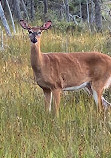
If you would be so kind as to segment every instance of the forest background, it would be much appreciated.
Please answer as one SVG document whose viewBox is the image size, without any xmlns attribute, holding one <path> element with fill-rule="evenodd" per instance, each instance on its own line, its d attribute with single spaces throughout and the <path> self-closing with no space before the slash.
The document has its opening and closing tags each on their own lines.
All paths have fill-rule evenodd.
<svg viewBox="0 0 111 158">
<path fill-rule="evenodd" d="M 109 29 L 110 31 L 111 13 L 111 1 L 107 0 L 53 0 L 55 1 L 49 0 L 1 0 L 0 7 L 0 16 L 2 20 L 2 22 L 5 28 L 8 35 L 11 35 L 10 27 L 8 26 L 8 22 L 10 25 L 12 21 L 12 27 L 14 32 L 16 31 L 14 22 L 15 23 L 21 19 L 25 19 L 29 21 L 44 21 L 49 20 L 49 19 L 53 21 L 53 25 L 62 29 L 67 28 L 67 29 L 72 28 L 72 30 L 76 26 L 80 27 L 82 29 L 86 26 L 88 26 L 89 30 L 94 31 L 94 30 L 98 31 L 102 31 L 103 27 L 105 29 Z"/>
</svg>

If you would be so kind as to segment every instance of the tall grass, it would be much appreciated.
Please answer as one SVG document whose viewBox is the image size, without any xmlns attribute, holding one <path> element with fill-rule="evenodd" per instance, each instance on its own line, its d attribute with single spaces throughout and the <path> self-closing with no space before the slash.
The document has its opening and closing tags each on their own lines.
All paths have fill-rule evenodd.
<svg viewBox="0 0 111 158">
<path fill-rule="evenodd" d="M 0 120 L 0 141 L 1 139 L 0 148 L 0 157 L 3 158 L 100 158 L 111 158 L 111 121 L 110 110 L 104 114 L 104 121 L 101 117 L 97 112 L 97 109 L 94 102 L 92 98 L 88 96 L 83 91 L 77 92 L 73 92 L 67 93 L 62 95 L 61 103 L 60 114 L 59 118 L 55 118 L 53 110 L 49 115 L 45 112 L 43 96 L 42 90 L 34 83 L 33 79 L 33 75 L 30 63 L 30 42 L 27 35 L 20 31 L 17 35 L 9 39 L 5 36 L 5 50 L 0 53 Z M 110 55 L 111 45 L 111 40 L 107 33 L 103 34 L 97 34 L 83 33 L 74 32 L 73 34 L 69 33 L 66 34 L 64 33 L 48 31 L 43 34 L 41 42 L 41 50 L 44 52 L 81 52 L 90 51 L 101 51 Z M 105 97 L 111 100 L 110 92 L 106 92 Z"/>
</svg>

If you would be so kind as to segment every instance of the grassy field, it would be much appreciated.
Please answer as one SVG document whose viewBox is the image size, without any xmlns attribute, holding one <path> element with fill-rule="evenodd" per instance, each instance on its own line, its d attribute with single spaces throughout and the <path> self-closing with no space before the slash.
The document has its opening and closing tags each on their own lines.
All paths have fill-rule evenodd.
<svg viewBox="0 0 111 158">
<path fill-rule="evenodd" d="M 4 51 L 0 51 L 0 158 L 111 158 L 111 112 L 107 111 L 104 115 L 104 119 L 97 113 L 97 109 L 95 104 L 92 98 L 88 96 L 83 91 L 75 92 L 71 92 L 62 94 L 60 113 L 59 118 L 55 118 L 53 110 L 51 114 L 46 114 L 44 106 L 44 97 L 41 89 L 34 83 L 33 78 L 33 74 L 30 63 L 30 42 L 26 32 L 22 32 L 20 29 L 20 32 L 13 37 L 9 38 L 5 37 L 5 47 Z M 67 34 L 58 32 L 49 31 L 43 33 L 41 44 L 41 50 L 44 52 L 68 52 L 83 51 L 81 52 L 90 51 L 101 51 L 104 53 L 111 55 L 111 37 L 107 33 L 101 34 L 79 33 L 77 32 L 72 34 L 67 32 Z M 105 96 L 110 102 L 111 100 L 110 90 L 105 92 Z"/>
</svg>

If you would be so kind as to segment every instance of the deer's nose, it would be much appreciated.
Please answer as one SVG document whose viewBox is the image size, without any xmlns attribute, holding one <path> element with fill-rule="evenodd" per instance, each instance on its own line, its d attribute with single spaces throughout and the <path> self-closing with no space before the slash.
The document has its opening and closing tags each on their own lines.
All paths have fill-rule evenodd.
<svg viewBox="0 0 111 158">
<path fill-rule="evenodd" d="M 36 43 L 38 41 L 36 40 L 38 39 L 35 38 L 31 39 L 32 44 L 33 43 Z"/>
</svg>

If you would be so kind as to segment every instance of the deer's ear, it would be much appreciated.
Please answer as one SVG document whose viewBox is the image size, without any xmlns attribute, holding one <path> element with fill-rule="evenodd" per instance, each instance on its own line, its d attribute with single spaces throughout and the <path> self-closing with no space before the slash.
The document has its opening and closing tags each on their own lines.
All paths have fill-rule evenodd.
<svg viewBox="0 0 111 158">
<path fill-rule="evenodd" d="M 45 23 L 44 24 L 40 29 L 42 30 L 46 30 L 50 28 L 52 24 L 52 22 L 50 21 L 48 21 Z"/>
<path fill-rule="evenodd" d="M 23 28 L 28 30 L 31 29 L 30 25 L 25 21 L 24 20 L 20 20 L 20 24 L 22 27 Z"/>
</svg>

